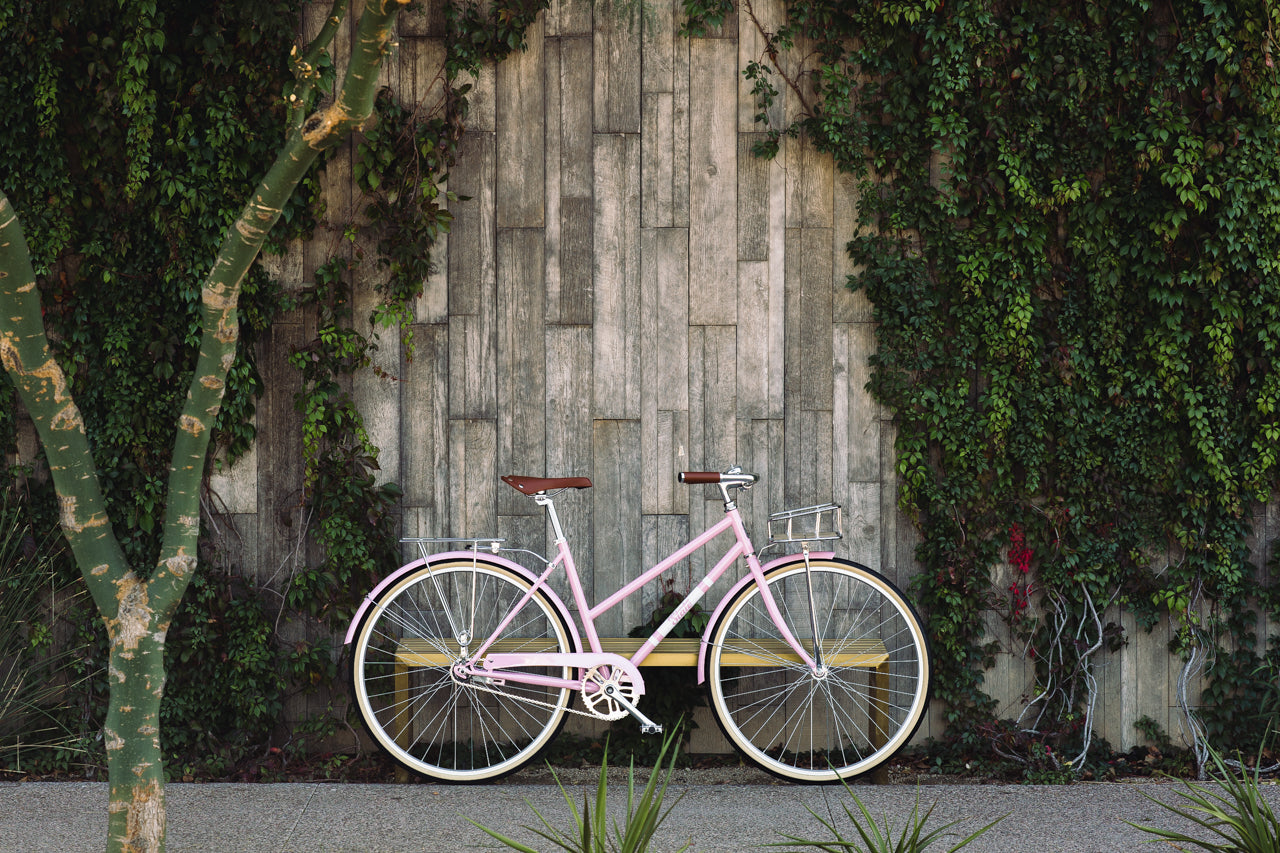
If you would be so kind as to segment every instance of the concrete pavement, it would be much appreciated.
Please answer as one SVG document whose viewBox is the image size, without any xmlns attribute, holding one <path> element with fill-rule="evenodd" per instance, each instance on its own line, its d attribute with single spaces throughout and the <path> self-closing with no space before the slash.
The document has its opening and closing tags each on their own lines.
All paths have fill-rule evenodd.
<svg viewBox="0 0 1280 853">
<path fill-rule="evenodd" d="M 555 785 L 517 782 L 478 786 L 317 783 L 297 784 L 170 784 L 167 789 L 169 852 L 222 851 L 229 853 L 446 853 L 463 850 L 503 849 L 467 821 L 469 817 L 545 850 L 551 848 L 521 826 L 537 823 L 529 803 L 557 826 L 564 826 L 570 812 Z M 876 818 L 898 829 L 909 816 L 919 790 L 921 809 L 937 802 L 928 827 L 959 820 L 955 830 L 965 835 L 1005 813 L 1009 817 L 966 849 L 975 853 L 1107 853 L 1139 850 L 1152 837 L 1129 826 L 1124 821 L 1188 829 L 1178 818 L 1146 799 L 1144 793 L 1174 802 L 1179 783 L 1083 783 L 1067 786 L 978 785 L 858 785 L 854 789 Z M 824 815 L 833 810 L 839 825 L 848 829 L 841 805 L 851 802 L 841 788 L 802 787 L 784 784 L 673 784 L 668 796 L 684 795 L 663 826 L 651 853 L 675 851 L 687 843 L 702 853 L 734 853 L 784 841 L 783 834 L 829 839 L 807 808 Z M 0 783 L 0 850 L 4 853 L 95 853 L 104 849 L 107 791 L 103 783 Z M 569 787 L 579 808 L 584 791 L 593 797 L 594 786 L 574 783 Z M 1264 796 L 1280 809 L 1280 786 L 1267 785 Z M 625 788 L 613 785 L 610 802 L 625 804 Z M 946 850 L 950 845 L 938 844 L 929 850 Z"/>
</svg>

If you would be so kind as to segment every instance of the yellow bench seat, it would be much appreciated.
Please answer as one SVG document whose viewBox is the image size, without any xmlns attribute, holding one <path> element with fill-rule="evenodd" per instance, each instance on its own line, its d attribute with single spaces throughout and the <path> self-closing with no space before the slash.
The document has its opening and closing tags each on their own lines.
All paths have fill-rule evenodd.
<svg viewBox="0 0 1280 853">
<path fill-rule="evenodd" d="M 888 654 L 882 642 L 875 640 L 823 641 L 823 661 L 830 666 L 878 669 L 888 661 Z M 437 667 L 450 665 L 457 657 L 459 646 L 454 640 L 444 642 L 414 638 L 401 641 L 396 654 L 396 664 L 406 667 Z M 726 651 L 722 656 L 722 664 L 730 666 L 758 666 L 784 662 L 799 663 L 801 658 L 781 639 L 763 639 L 755 642 L 752 648 Z M 701 640 L 666 638 L 641 662 L 640 666 L 696 666 Z M 488 648 L 489 653 L 531 653 L 554 652 L 557 648 L 550 641 L 513 638 L 500 640 Z M 617 654 L 629 660 L 646 640 L 642 638 L 601 638 L 603 652 Z"/>
</svg>

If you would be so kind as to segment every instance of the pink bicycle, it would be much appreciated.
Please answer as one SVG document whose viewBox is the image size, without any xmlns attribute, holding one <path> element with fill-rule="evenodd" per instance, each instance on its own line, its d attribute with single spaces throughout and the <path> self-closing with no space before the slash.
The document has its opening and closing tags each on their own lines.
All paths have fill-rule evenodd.
<svg viewBox="0 0 1280 853">
<path fill-rule="evenodd" d="M 356 705 L 370 733 L 403 767 L 442 782 L 474 782 L 506 776 L 532 760 L 560 731 L 569 712 L 611 721 L 632 715 L 646 732 L 662 731 L 640 709 L 645 690 L 641 664 L 660 662 L 696 665 L 698 683 L 705 683 L 714 715 L 728 738 L 747 759 L 770 773 L 797 782 L 828 783 L 874 770 L 910 740 L 923 718 L 928 702 L 930 664 L 926 636 L 911 605 L 893 584 L 869 568 L 811 548 L 811 543 L 839 538 L 840 508 L 832 504 L 770 515 L 770 547 L 789 545 L 800 550 L 761 564 L 731 492 L 752 487 L 758 477 L 734 467 L 726 472 L 683 472 L 681 483 L 718 485 L 724 501 L 725 518 L 595 606 L 589 604 L 552 498 L 563 490 L 591 487 L 587 478 L 502 478 L 545 508 L 558 551 L 537 573 L 505 557 L 500 538 L 414 539 L 422 556 L 383 580 L 363 601 L 347 633 Z M 726 532 L 734 542 L 653 635 L 642 641 L 599 637 L 596 619 Z M 748 569 L 716 606 L 701 640 L 672 640 L 665 636 L 740 558 Z M 582 628 L 548 581 L 559 568 L 563 570 Z"/>
</svg>

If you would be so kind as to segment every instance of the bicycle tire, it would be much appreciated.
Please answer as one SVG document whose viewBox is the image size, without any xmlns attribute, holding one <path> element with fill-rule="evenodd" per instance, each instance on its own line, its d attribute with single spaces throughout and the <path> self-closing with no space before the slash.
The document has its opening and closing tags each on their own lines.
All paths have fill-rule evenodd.
<svg viewBox="0 0 1280 853">
<path fill-rule="evenodd" d="M 911 604 L 891 582 L 864 566 L 841 559 L 811 559 L 810 564 L 818 619 L 810 619 L 807 572 L 802 558 L 769 571 L 766 582 L 788 627 L 811 655 L 814 633 L 809 624 L 816 621 L 826 663 L 825 672 L 817 675 L 780 640 L 781 635 L 766 610 L 758 584 L 746 585 L 730 602 L 709 634 L 707 688 L 713 713 L 728 739 L 751 763 L 778 777 L 801 783 L 821 784 L 850 779 L 874 770 L 908 742 L 924 718 L 929 696 L 930 661 L 926 634 Z"/>
<path fill-rule="evenodd" d="M 535 758 L 561 730 L 573 692 L 565 688 L 543 688 L 509 682 L 481 684 L 458 679 L 451 673 L 465 646 L 473 653 L 533 585 L 528 578 L 504 566 L 468 559 L 430 564 L 410 573 L 382 593 L 361 622 L 354 639 L 351 674 L 355 704 L 367 731 L 396 762 L 419 776 L 446 783 L 482 782 L 509 775 Z M 501 635 L 504 652 L 539 651 L 566 653 L 575 651 L 566 615 L 539 591 Z M 571 668 L 529 668 L 520 670 L 570 679 Z M 467 643 L 458 643 L 461 630 L 471 632 Z"/>
</svg>

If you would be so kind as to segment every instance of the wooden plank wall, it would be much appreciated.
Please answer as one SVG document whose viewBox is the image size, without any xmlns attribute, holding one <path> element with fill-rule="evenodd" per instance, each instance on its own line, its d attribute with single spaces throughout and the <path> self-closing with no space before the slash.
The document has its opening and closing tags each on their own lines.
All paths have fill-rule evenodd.
<svg viewBox="0 0 1280 853">
<path fill-rule="evenodd" d="M 777 160 L 762 161 L 749 153 L 760 132 L 742 67 L 761 53 L 761 39 L 747 16 L 734 16 L 709 38 L 681 38 L 679 0 L 647 0 L 643 15 L 628 16 L 614 0 L 557 0 L 528 33 L 528 50 L 480 73 L 450 189 L 467 199 L 451 205 L 455 221 L 417 308 L 412 362 L 385 335 L 378 363 L 394 380 L 363 375 L 353 387 L 381 455 L 382 476 L 404 489 L 403 535 L 498 535 L 544 554 L 552 547 L 540 509 L 497 479 L 503 474 L 589 476 L 596 487 L 561 499 L 562 517 L 591 592 L 608 593 L 715 520 L 721 509 L 713 491 L 677 484 L 676 471 L 741 466 L 764 479 L 741 503 L 758 532 L 768 511 L 834 500 L 844 505 L 846 538 L 839 551 L 905 586 L 916 572 L 913 529 L 897 510 L 892 423 L 864 390 L 875 335 L 866 299 L 845 289 L 857 197 L 828 157 L 797 140 L 785 140 Z M 299 313 L 276 325 L 258 353 L 268 392 L 260 407 L 257 451 L 214 483 L 239 534 L 229 557 L 257 567 L 260 578 L 279 582 L 304 562 L 300 446 L 291 408 L 298 375 L 284 362 L 291 348 L 309 337 L 308 318 Z M 1132 720 L 1147 714 L 1177 733 L 1173 693 L 1179 663 L 1166 652 L 1166 626 L 1152 636 L 1133 632 L 1127 649 L 1102 659 L 1098 730 L 1116 746 L 1135 742 Z M 407 104 L 425 98 L 441 57 L 439 9 L 430 6 L 401 23 L 399 52 L 385 74 Z M 1012 716 L 1032 684 L 1026 658 L 1008 639 L 987 686 Z M 322 232 L 314 242 L 270 263 L 286 281 L 303 281 L 339 243 Z M 354 215 L 349 165 L 339 159 L 324 178 L 331 218 Z M 656 592 L 607 614 L 602 633 L 624 633 L 649 615 Z M 766 0 L 754 10 L 765 27 L 777 27 L 781 4 Z M 697 556 L 674 579 L 683 590 L 704 562 Z M 920 737 L 940 732 L 937 711 Z M 784 97 L 774 110 L 794 108 Z"/>
</svg>

